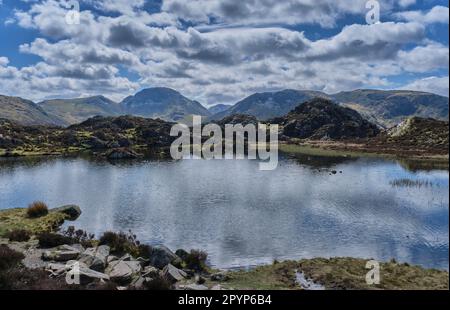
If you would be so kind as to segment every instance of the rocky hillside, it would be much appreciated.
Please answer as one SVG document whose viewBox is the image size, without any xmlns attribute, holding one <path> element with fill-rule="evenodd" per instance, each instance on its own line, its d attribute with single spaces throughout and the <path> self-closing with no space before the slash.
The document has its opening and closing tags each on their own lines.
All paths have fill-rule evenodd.
<svg viewBox="0 0 450 310">
<path fill-rule="evenodd" d="M 316 97 L 326 97 L 327 95 L 321 92 L 309 91 L 284 90 L 277 92 L 273 92 L 257 93 L 250 96 L 237 103 L 229 109 L 225 111 L 212 116 L 211 118 L 215 120 L 219 120 L 234 114 L 242 114 L 254 116 L 260 120 L 264 120 L 285 115 L 301 103 Z"/>
<path fill-rule="evenodd" d="M 127 114 L 152 118 L 159 118 L 170 121 L 176 121 L 184 119 L 190 115 L 210 116 L 210 112 L 197 101 L 193 101 L 185 97 L 176 91 L 168 88 L 150 88 L 139 91 L 136 95 L 128 97 L 122 101 L 121 105 L 123 109 Z"/>
<path fill-rule="evenodd" d="M 209 110 L 209 111 L 212 115 L 223 112 L 231 108 L 231 105 L 219 104 L 213 106 L 207 109 Z"/>
<path fill-rule="evenodd" d="M 449 120 L 449 98 L 429 93 L 409 91 L 391 91 L 369 90 L 357 90 L 349 92 L 343 92 L 333 95 L 332 98 L 336 101 L 359 112 L 371 121 L 388 128 L 398 124 L 407 118 L 413 116 L 445 120 Z"/>
<path fill-rule="evenodd" d="M 140 150 L 151 151 L 169 147 L 174 139 L 169 135 L 172 124 L 161 120 L 155 120 L 129 116 L 111 117 L 99 117 L 89 119 L 82 123 L 65 128 L 56 128 L 40 126 L 25 126 L 6 120 L 0 120 L 0 155 L 7 156 L 34 155 L 50 154 L 54 155 L 75 153 L 86 151 L 102 154 L 116 158 L 126 157 L 130 158 L 137 157 Z"/>
<path fill-rule="evenodd" d="M 103 96 L 94 96 L 94 97 L 71 99 L 60 99 L 43 101 L 39 103 L 39 106 L 49 114 L 60 120 L 62 124 L 66 126 L 78 123 L 95 116 L 119 116 L 122 112 L 120 106 L 116 103 Z"/>
<path fill-rule="evenodd" d="M 17 97 L 12 97 L 0 95 L 0 118 L 7 119 L 26 125 L 62 125 L 61 120 L 58 118 L 48 113 L 38 105 L 31 101 L 27 100 Z"/>
<path fill-rule="evenodd" d="M 436 149 L 437 148 L 448 151 L 449 145 L 449 122 L 426 118 L 413 117 L 406 120 L 397 126 L 387 131 L 385 138 L 387 142 L 413 147 L 430 148 Z"/>
<path fill-rule="evenodd" d="M 276 123 L 281 125 L 282 134 L 287 137 L 294 138 L 317 140 L 326 140 L 331 139 L 335 140 L 373 137 L 377 135 L 380 131 L 378 127 L 366 120 L 357 112 L 351 109 L 339 106 L 331 101 L 323 98 L 316 98 L 301 104 L 284 117 L 277 118 L 270 121 L 272 123 Z"/>
</svg>

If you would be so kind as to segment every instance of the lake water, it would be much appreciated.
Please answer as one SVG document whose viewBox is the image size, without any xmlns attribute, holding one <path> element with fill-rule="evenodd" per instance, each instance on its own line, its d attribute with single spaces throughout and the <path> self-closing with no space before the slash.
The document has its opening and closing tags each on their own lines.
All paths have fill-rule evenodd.
<svg viewBox="0 0 450 310">
<path fill-rule="evenodd" d="M 35 200 L 43 200 L 51 207 L 77 203 L 84 213 L 76 222 L 69 224 L 99 235 L 106 230 L 125 231 L 132 230 L 141 241 L 152 244 L 164 244 L 174 250 L 180 248 L 188 249 L 195 248 L 206 250 L 209 254 L 209 263 L 214 267 L 231 268 L 269 263 L 274 260 L 345 256 L 387 260 L 394 258 L 400 261 L 448 270 L 449 260 L 449 170 L 411 170 L 403 163 L 383 159 L 365 158 L 354 159 L 283 155 L 275 171 L 259 171 L 258 162 L 249 160 L 231 161 L 205 161 L 201 160 L 163 161 L 146 160 L 115 163 L 78 158 L 70 159 L 0 160 L 0 209 L 22 207 Z M 404 179 L 432 182 L 427 186 L 392 186 L 392 181 Z M 336 169 L 337 174 L 329 174 Z"/>
</svg>

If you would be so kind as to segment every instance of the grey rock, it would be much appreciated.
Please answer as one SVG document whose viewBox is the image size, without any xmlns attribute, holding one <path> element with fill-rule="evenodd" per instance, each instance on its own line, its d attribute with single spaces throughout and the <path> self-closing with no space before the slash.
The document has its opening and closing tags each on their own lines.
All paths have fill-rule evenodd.
<svg viewBox="0 0 450 310">
<path fill-rule="evenodd" d="M 69 216 L 68 220 L 76 220 L 81 214 L 82 213 L 80 207 L 75 205 L 68 205 L 57 208 L 51 209 L 50 212 L 60 212 L 65 214 Z"/>
<path fill-rule="evenodd" d="M 162 270 L 161 274 L 163 278 L 164 278 L 171 283 L 175 283 L 184 279 L 187 277 L 187 274 L 183 271 L 170 264 L 169 264 Z"/>
<path fill-rule="evenodd" d="M 114 261 L 109 264 L 108 265 L 105 270 L 105 273 L 109 275 L 111 279 L 120 283 L 127 283 L 131 281 L 133 277 L 140 273 L 142 268 L 140 262 L 136 261 L 131 261 L 117 260 L 119 261 Z"/>
<path fill-rule="evenodd" d="M 70 260 L 65 264 L 51 263 L 47 265 L 46 270 L 50 271 L 50 277 L 58 277 L 62 276 L 67 273 L 72 274 L 72 277 L 75 277 L 77 273 L 80 278 L 80 284 L 85 284 L 90 283 L 94 281 L 109 281 L 110 279 L 108 275 L 96 271 L 88 268 L 86 264 L 79 262 L 75 260 Z"/>
<path fill-rule="evenodd" d="M 187 284 L 189 285 L 184 285 L 180 286 L 180 289 L 195 291 L 199 291 L 208 290 L 208 287 L 204 285 L 194 284 Z"/>
<path fill-rule="evenodd" d="M 146 278 L 145 278 L 141 276 L 136 276 L 138 277 L 133 278 L 130 284 L 130 288 L 131 287 L 135 289 L 143 289 L 146 282 Z"/>
<path fill-rule="evenodd" d="M 107 263 L 107 259 L 109 255 L 110 251 L 110 247 L 106 245 L 102 245 L 94 248 L 89 248 L 84 251 L 81 255 L 79 261 L 84 263 L 91 269 L 92 269 L 96 271 L 103 271 L 105 268 Z"/>
<path fill-rule="evenodd" d="M 150 265 L 151 265 L 160 269 L 162 269 L 169 264 L 176 265 L 180 265 L 181 263 L 181 259 L 169 249 L 167 247 L 163 246 L 156 246 L 152 248 L 152 251 L 149 260 Z"/>
<path fill-rule="evenodd" d="M 133 258 L 130 254 L 126 254 L 124 255 L 119 259 L 122 261 L 129 261 L 133 260 Z"/>
<path fill-rule="evenodd" d="M 159 270 L 156 268 L 152 266 L 146 266 L 142 272 L 142 275 L 143 277 L 156 278 L 159 276 Z"/>
<path fill-rule="evenodd" d="M 42 254 L 42 259 L 48 261 L 56 261 L 61 262 L 66 261 L 73 260 L 77 259 L 81 252 L 77 249 L 67 245 L 63 245 L 59 247 L 57 247 L 57 248 L 45 251 Z"/>
<path fill-rule="evenodd" d="M 113 255 L 109 255 L 106 260 L 107 265 L 108 264 L 114 261 L 120 260 L 119 259 L 119 258 Z"/>
</svg>

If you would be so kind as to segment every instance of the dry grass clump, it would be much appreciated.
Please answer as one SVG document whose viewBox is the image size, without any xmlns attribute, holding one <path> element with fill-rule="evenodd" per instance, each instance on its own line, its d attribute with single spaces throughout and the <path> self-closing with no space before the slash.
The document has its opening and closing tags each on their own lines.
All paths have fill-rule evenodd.
<svg viewBox="0 0 450 310">
<path fill-rule="evenodd" d="M 28 206 L 27 211 L 27 216 L 30 218 L 36 218 L 44 216 L 48 214 L 48 209 L 47 205 L 43 202 L 39 201 L 35 201 Z"/>
</svg>

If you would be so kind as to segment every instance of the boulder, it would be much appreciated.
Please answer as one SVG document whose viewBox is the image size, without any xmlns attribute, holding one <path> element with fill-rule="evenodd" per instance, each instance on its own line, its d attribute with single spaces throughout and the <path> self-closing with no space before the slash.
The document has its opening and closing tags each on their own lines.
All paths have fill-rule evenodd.
<svg viewBox="0 0 450 310">
<path fill-rule="evenodd" d="M 168 266 L 165 266 L 161 273 L 162 277 L 171 283 L 175 283 L 184 279 L 187 277 L 187 274 L 183 271 L 170 264 L 166 265 Z"/>
<path fill-rule="evenodd" d="M 169 249 L 167 247 L 160 245 L 161 246 L 156 246 L 152 248 L 151 254 L 149 260 L 150 265 L 151 265 L 157 268 L 162 269 L 169 264 L 175 265 L 177 266 L 181 265 L 181 259 Z"/>
<path fill-rule="evenodd" d="M 146 278 L 148 278 L 146 277 L 154 279 L 157 278 L 159 275 L 159 270 L 156 268 L 152 266 L 147 266 L 143 269 L 142 274 L 142 276 Z"/>
<path fill-rule="evenodd" d="M 176 250 L 175 254 L 179 257 L 184 261 L 185 261 L 185 260 L 189 254 L 188 252 L 183 249 L 180 249 Z"/>
<path fill-rule="evenodd" d="M 51 209 L 50 213 L 51 212 L 58 212 L 63 213 L 69 216 L 68 220 L 74 221 L 75 220 L 82 214 L 80 207 L 75 205 L 68 205 L 57 208 Z"/>
<path fill-rule="evenodd" d="M 108 274 L 111 280 L 115 281 L 119 283 L 128 283 L 136 276 L 141 272 L 142 267 L 139 261 L 131 261 L 117 260 L 119 261 L 114 261 L 109 264 L 105 270 L 105 273 Z"/>
<path fill-rule="evenodd" d="M 65 264 L 51 263 L 47 265 L 46 270 L 50 271 L 50 277 L 59 277 L 65 275 L 63 274 L 72 273 L 74 278 L 78 272 L 80 279 L 80 284 L 86 284 L 90 283 L 94 281 L 108 281 L 110 280 L 109 276 L 103 273 L 98 272 L 89 268 L 83 263 L 79 262 L 75 260 L 71 260 Z"/>
<path fill-rule="evenodd" d="M 80 284 L 85 284 L 90 283 L 94 281 L 109 281 L 110 277 L 106 274 L 90 269 L 87 267 L 80 264 L 79 272 L 80 276 Z"/>
<path fill-rule="evenodd" d="M 106 245 L 102 245 L 94 248 L 89 248 L 84 251 L 81 255 L 79 261 L 85 264 L 91 269 L 99 272 L 104 270 L 107 263 L 107 259 L 109 255 L 110 249 L 110 247 Z"/>
<path fill-rule="evenodd" d="M 72 247 L 68 245 L 63 245 L 53 249 L 42 252 L 42 259 L 48 261 L 52 261 L 63 262 L 77 259 L 80 254 L 80 252 L 78 248 Z"/>
<path fill-rule="evenodd" d="M 119 259 L 119 258 L 113 255 L 109 255 L 106 260 L 106 263 L 107 265 L 114 261 L 120 260 Z"/>
</svg>

